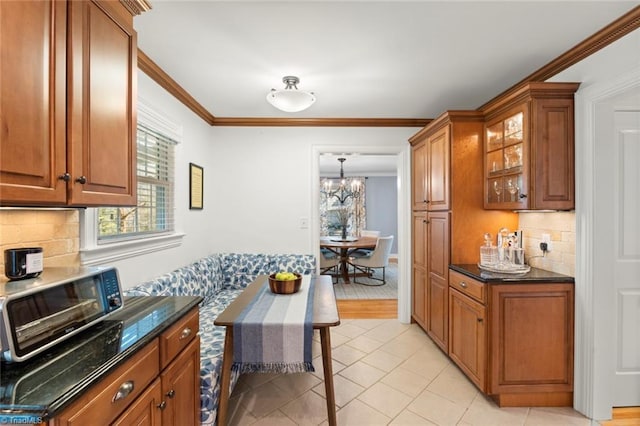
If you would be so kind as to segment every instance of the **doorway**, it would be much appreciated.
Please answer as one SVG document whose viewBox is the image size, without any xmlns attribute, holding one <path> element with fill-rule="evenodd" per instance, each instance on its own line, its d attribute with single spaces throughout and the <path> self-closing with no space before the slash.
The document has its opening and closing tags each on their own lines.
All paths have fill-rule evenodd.
<svg viewBox="0 0 640 426">
<path fill-rule="evenodd" d="M 410 257 L 409 246 L 409 234 L 410 218 L 408 209 L 410 194 L 409 188 L 410 182 L 409 175 L 410 169 L 409 148 L 408 144 L 400 146 L 314 146 L 312 158 L 313 164 L 313 192 L 312 209 L 313 213 L 312 228 L 314 249 L 320 257 L 320 202 L 321 198 L 320 183 L 323 175 L 328 175 L 325 170 L 321 171 L 321 163 L 333 160 L 339 169 L 338 157 L 345 156 L 349 159 L 344 163 L 345 175 L 357 176 L 360 171 L 356 166 L 356 161 L 349 161 L 357 157 L 361 160 L 370 157 L 370 159 L 391 158 L 395 173 L 395 177 L 397 209 L 397 232 L 394 236 L 397 256 L 397 262 L 393 266 L 396 272 L 397 282 L 397 300 L 394 304 L 393 317 L 407 323 L 410 321 L 410 312 L 409 265 L 407 261 Z M 368 315 L 384 312 L 389 315 L 389 307 L 380 306 L 376 308 L 366 307 L 353 307 L 359 300 L 344 301 L 339 300 L 339 305 L 352 305 L 348 308 L 369 311 Z M 335 170 L 327 173 L 335 178 L 337 174 Z M 362 174 L 372 175 L 370 171 Z M 341 310 L 341 315 L 346 311 Z"/>
<path fill-rule="evenodd" d="M 640 405 L 640 340 L 637 325 L 640 320 L 640 225 L 637 219 L 640 215 L 639 193 L 640 179 L 637 162 L 640 157 L 640 68 L 605 83 L 587 88 L 577 93 L 577 123 L 581 123 L 576 139 L 582 141 L 576 147 L 577 183 L 577 199 L 576 212 L 577 226 L 575 398 L 574 407 L 592 419 L 610 419 L 613 407 Z"/>
</svg>

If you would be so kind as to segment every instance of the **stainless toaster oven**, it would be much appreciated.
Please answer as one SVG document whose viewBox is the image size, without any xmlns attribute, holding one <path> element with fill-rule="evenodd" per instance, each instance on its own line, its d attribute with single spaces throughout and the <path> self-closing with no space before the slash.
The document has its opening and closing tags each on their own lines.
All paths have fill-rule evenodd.
<svg viewBox="0 0 640 426">
<path fill-rule="evenodd" d="M 24 361 L 104 319 L 112 313 L 123 307 L 122 291 L 117 270 L 112 267 L 92 267 L 88 268 L 46 268 L 38 278 L 0 283 L 0 347 L 3 359 L 8 362 Z"/>
</svg>

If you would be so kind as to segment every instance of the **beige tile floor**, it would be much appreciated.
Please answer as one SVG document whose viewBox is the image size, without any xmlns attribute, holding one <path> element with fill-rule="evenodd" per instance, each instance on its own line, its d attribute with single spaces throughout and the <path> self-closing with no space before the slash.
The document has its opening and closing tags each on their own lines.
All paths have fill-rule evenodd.
<svg viewBox="0 0 640 426">
<path fill-rule="evenodd" d="M 570 408 L 500 408 L 482 394 L 432 342 L 417 325 L 402 324 L 396 320 L 359 320 L 345 320 L 331 331 L 334 381 L 338 426 L 403 425 L 456 425 L 465 426 L 488 425 L 492 426 L 575 425 L 591 425 L 590 420 Z M 327 425 L 327 418 L 319 338 L 317 332 L 314 338 L 314 365 L 317 372 L 290 375 L 254 374 L 242 376 L 230 398 L 231 425 Z"/>
</svg>

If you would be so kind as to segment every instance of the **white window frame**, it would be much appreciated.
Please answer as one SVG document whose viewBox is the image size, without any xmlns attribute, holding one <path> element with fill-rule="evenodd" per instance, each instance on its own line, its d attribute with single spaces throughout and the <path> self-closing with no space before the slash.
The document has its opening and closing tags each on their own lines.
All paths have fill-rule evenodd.
<svg viewBox="0 0 640 426">
<path fill-rule="evenodd" d="M 98 242 L 98 208 L 88 208 L 80 212 L 80 261 L 83 266 L 97 265 L 133 257 L 180 246 L 185 233 L 177 232 L 177 223 L 174 223 L 174 231 L 164 234 L 157 234 L 141 235 L 136 237 L 109 241 L 104 239 Z M 161 134 L 170 138 L 178 144 L 182 142 L 182 126 L 170 120 L 150 107 L 148 103 L 139 98 L 137 107 L 138 123 Z M 177 215 L 173 218 L 177 222 Z"/>
</svg>

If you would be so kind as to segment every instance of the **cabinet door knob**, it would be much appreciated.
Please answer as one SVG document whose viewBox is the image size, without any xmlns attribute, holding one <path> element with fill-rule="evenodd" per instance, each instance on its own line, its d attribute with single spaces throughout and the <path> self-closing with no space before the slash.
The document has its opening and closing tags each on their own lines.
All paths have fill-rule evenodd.
<svg viewBox="0 0 640 426">
<path fill-rule="evenodd" d="M 467 286 L 468 286 L 466 282 L 462 281 L 461 280 L 460 285 L 463 288 L 467 288 Z"/>
<path fill-rule="evenodd" d="M 188 326 L 187 328 L 183 329 L 183 330 L 179 338 L 179 340 L 183 340 L 187 338 L 191 335 L 192 331 Z"/>
<path fill-rule="evenodd" d="M 80 177 L 76 179 L 76 183 L 77 182 L 81 184 L 85 184 L 87 181 L 86 177 L 84 176 L 80 176 Z"/>
<path fill-rule="evenodd" d="M 117 391 L 112 398 L 112 403 L 114 403 L 127 397 L 134 389 L 134 381 L 127 381 L 123 383 L 122 383 Z"/>
<path fill-rule="evenodd" d="M 176 390 L 172 389 L 166 393 L 166 396 L 172 399 L 173 398 L 175 397 L 175 391 Z"/>
<path fill-rule="evenodd" d="M 527 195 L 525 194 L 520 194 L 519 197 L 520 198 L 522 199 L 527 198 Z"/>
<path fill-rule="evenodd" d="M 427 204 L 431 202 L 429 200 L 425 200 L 424 203 L 428 203 Z"/>
<path fill-rule="evenodd" d="M 483 321 L 483 318 L 477 318 L 477 322 L 480 323 L 484 322 Z"/>
<path fill-rule="evenodd" d="M 157 405 L 157 408 L 161 409 L 159 410 L 164 410 L 166 407 L 166 401 L 163 400 L 160 404 Z"/>
<path fill-rule="evenodd" d="M 58 177 L 59 180 L 62 180 L 66 182 L 69 182 L 71 178 L 70 174 L 67 172 L 65 172 L 65 173 L 59 176 Z"/>
</svg>

